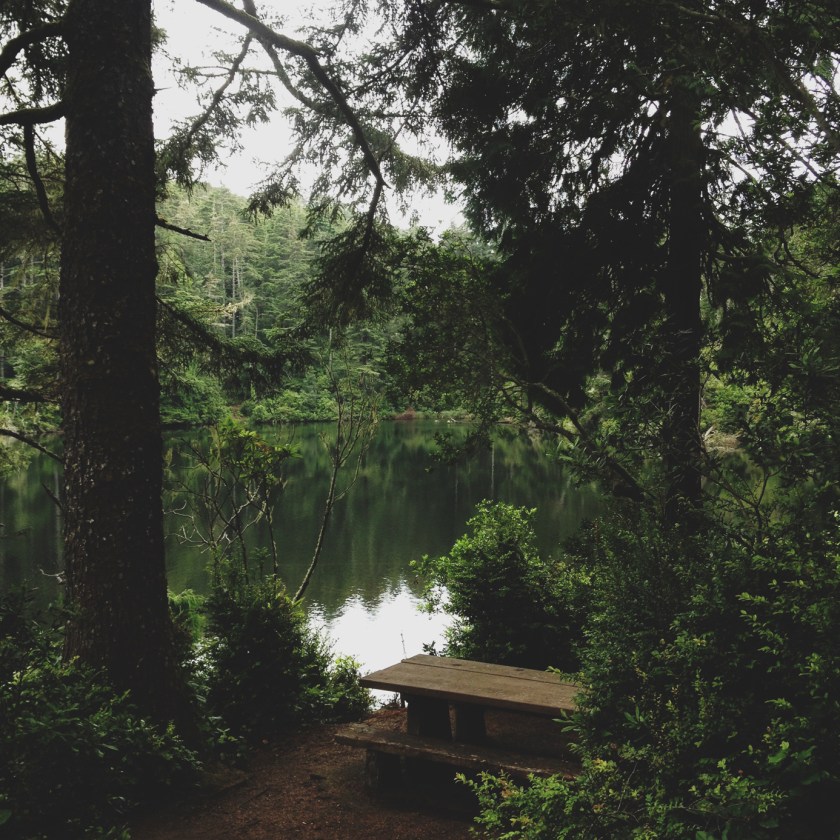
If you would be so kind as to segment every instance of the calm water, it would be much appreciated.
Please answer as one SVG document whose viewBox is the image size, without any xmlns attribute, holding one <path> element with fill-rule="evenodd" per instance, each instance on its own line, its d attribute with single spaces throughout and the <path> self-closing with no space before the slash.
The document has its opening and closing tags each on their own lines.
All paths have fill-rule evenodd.
<svg viewBox="0 0 840 840">
<path fill-rule="evenodd" d="M 594 489 L 574 487 L 538 441 L 502 429 L 492 448 L 456 465 L 441 464 L 433 458 L 435 431 L 465 432 L 452 425 L 414 422 L 383 424 L 366 455 L 357 482 L 335 508 L 318 568 L 305 597 L 313 622 L 329 631 L 336 652 L 352 654 L 367 668 L 376 668 L 421 651 L 423 643 L 439 641 L 444 627 L 441 617 L 429 617 L 418 609 L 419 586 L 408 564 L 425 554 L 444 554 L 463 532 L 477 502 L 490 498 L 538 508 L 535 525 L 540 546 L 545 555 L 555 554 L 560 540 L 597 512 L 598 498 Z M 27 468 L 0 482 L 0 588 L 26 581 L 38 587 L 38 598 L 43 604 L 57 596 L 60 585 L 54 575 L 61 571 L 60 518 L 43 486 L 57 493 L 61 475 L 47 458 L 35 458 Z M 277 496 L 275 523 L 282 575 L 290 590 L 296 589 L 311 559 L 328 484 L 329 460 L 318 435 L 330 431 L 329 427 L 310 426 L 287 430 L 261 430 L 262 435 L 275 442 L 292 441 L 300 455 L 288 463 L 286 488 Z M 182 515 L 168 514 L 167 563 L 170 589 L 206 591 L 208 556 L 179 540 L 176 533 L 185 521 Z M 167 437 L 169 486 L 194 486 L 198 478 L 189 448 L 202 439 L 194 433 Z M 249 534 L 249 550 L 265 545 L 266 534 L 254 528 Z M 164 503 L 170 511 L 183 505 L 183 496 L 170 491 Z"/>
</svg>

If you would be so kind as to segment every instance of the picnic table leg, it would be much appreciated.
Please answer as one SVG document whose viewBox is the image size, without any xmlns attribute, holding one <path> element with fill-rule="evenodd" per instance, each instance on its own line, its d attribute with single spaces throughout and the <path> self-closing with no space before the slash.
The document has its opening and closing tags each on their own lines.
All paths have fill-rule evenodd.
<svg viewBox="0 0 840 840">
<path fill-rule="evenodd" d="M 403 699 L 407 702 L 407 730 L 409 734 L 420 736 L 428 736 L 451 740 L 452 736 L 449 715 L 449 706 L 447 701 L 438 699 L 407 695 L 403 695 Z"/>
<path fill-rule="evenodd" d="M 486 736 L 485 718 L 483 707 L 472 704 L 459 704 L 454 707 L 455 714 L 454 719 L 454 741 L 479 743 L 485 740 Z"/>
<path fill-rule="evenodd" d="M 385 753 L 372 749 L 368 749 L 366 754 L 365 773 L 365 783 L 367 788 L 372 791 L 382 791 L 395 790 L 400 786 L 402 779 L 400 760 L 399 756 Z"/>
</svg>

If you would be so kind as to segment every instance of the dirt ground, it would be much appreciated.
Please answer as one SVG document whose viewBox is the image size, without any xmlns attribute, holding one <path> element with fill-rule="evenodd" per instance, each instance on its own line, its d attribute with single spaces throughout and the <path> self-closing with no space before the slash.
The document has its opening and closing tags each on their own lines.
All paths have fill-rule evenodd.
<svg viewBox="0 0 840 840">
<path fill-rule="evenodd" d="M 469 792 L 461 785 L 436 788 L 431 796 L 406 791 L 388 796 L 367 792 L 364 781 L 365 750 L 335 743 L 335 726 L 323 726 L 299 734 L 277 746 L 266 746 L 256 752 L 247 770 L 220 772 L 209 791 L 157 813 L 142 814 L 133 824 L 131 834 L 135 840 L 212 840 L 224 838 L 251 840 L 296 838 L 334 840 L 361 838 L 397 840 L 462 840 L 469 837 L 474 807 Z M 378 724 L 401 728 L 404 714 L 401 710 L 383 709 L 375 713 Z"/>
</svg>

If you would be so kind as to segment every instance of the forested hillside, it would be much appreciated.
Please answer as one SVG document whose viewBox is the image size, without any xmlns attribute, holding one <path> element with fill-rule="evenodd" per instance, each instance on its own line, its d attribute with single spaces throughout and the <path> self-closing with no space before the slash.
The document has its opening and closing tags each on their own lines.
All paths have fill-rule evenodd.
<svg viewBox="0 0 840 840">
<path fill-rule="evenodd" d="M 158 229 L 158 300 L 160 329 L 158 342 L 163 422 L 169 426 L 198 425 L 217 421 L 232 411 L 258 424 L 335 419 L 336 407 L 326 366 L 367 374 L 385 412 L 399 412 L 408 406 L 387 369 L 389 343 L 395 348 L 404 319 L 394 307 L 374 319 L 338 332 L 314 320 L 308 298 L 323 239 L 331 233 L 326 227 L 306 232 L 309 217 L 300 201 L 259 217 L 245 215 L 246 200 L 220 187 L 197 186 L 189 192 L 174 187 L 158 209 L 169 228 Z M 59 419 L 54 406 L 56 369 L 55 344 L 58 274 L 55 243 L 47 239 L 42 242 L 5 242 L 0 277 L 0 303 L 6 316 L 0 323 L 3 380 L 21 399 L 5 403 L 6 427 L 37 435 L 56 429 Z M 442 406 L 428 397 L 423 407 L 433 412 Z"/>
<path fill-rule="evenodd" d="M 256 407 L 255 421 L 274 422 L 333 418 L 335 412 L 326 383 L 317 379 L 327 355 L 328 334 L 307 327 L 303 296 L 320 248 L 316 238 L 303 239 L 301 235 L 306 223 L 306 211 L 298 202 L 258 220 L 244 216 L 245 201 L 223 189 L 198 187 L 190 195 L 177 191 L 159 208 L 162 216 L 172 223 L 207 238 L 203 240 L 168 231 L 159 232 L 159 298 L 164 328 L 159 353 L 162 363 L 163 417 L 169 423 L 199 423 L 217 419 L 233 404 L 250 416 Z M 188 315 L 218 342 L 209 346 L 190 340 L 189 325 L 177 313 Z M 288 353 L 298 360 L 279 375 L 271 360 L 274 353 Z M 225 364 L 225 347 L 233 353 L 242 348 L 258 355 L 245 364 L 231 356 Z"/>
</svg>

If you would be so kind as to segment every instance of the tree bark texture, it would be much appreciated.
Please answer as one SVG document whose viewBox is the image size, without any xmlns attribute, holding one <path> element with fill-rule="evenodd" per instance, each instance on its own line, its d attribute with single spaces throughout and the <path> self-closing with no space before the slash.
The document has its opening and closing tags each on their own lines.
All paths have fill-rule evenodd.
<svg viewBox="0 0 840 840">
<path fill-rule="evenodd" d="M 65 225 L 60 282 L 63 429 L 65 446 L 64 544 L 68 600 L 73 614 L 66 631 L 65 655 L 104 669 L 116 688 L 129 690 L 143 710 L 162 720 L 175 715 L 176 675 L 166 591 L 161 491 L 162 457 L 155 337 L 155 188 L 151 58 L 151 0 L 72 0 L 67 14 L 68 76 L 67 84 Z"/>
<path fill-rule="evenodd" d="M 668 265 L 665 278 L 664 297 L 668 335 L 665 364 L 665 378 L 669 396 L 669 403 L 663 425 L 663 457 L 667 480 L 665 506 L 665 517 L 674 523 L 693 518 L 701 506 L 700 369 L 702 330 L 700 305 L 702 284 L 702 256 L 704 247 L 702 190 L 703 146 L 700 131 L 700 101 L 697 94 L 677 83 L 672 96 L 669 123 L 669 143 L 670 217 Z"/>
</svg>

